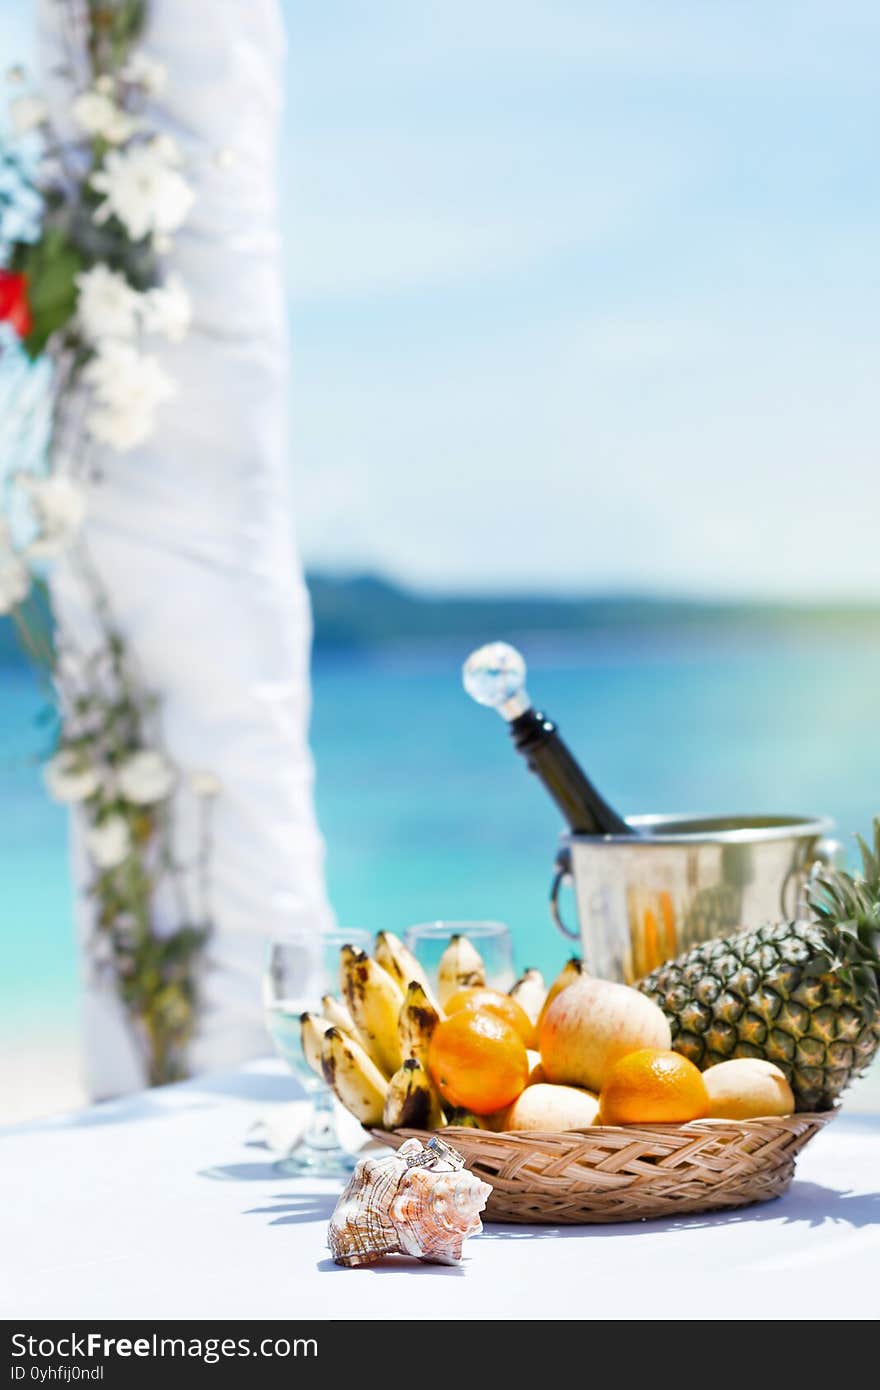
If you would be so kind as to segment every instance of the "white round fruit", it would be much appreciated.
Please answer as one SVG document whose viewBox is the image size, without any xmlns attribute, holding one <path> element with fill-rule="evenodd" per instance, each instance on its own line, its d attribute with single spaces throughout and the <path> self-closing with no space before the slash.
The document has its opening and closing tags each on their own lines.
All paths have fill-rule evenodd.
<svg viewBox="0 0 880 1390">
<path fill-rule="evenodd" d="M 710 1099 L 709 1117 L 721 1119 L 747 1119 L 772 1116 L 787 1116 L 795 1111 L 795 1100 L 789 1084 L 780 1068 L 766 1060 L 751 1058 L 740 1058 L 716 1064 L 703 1072 L 703 1079 Z"/>
<path fill-rule="evenodd" d="M 598 1098 L 584 1089 L 561 1085 L 539 1083 L 528 1086 L 498 1119 L 498 1129 L 506 1131 L 525 1130 L 552 1132 L 586 1128 L 595 1122 L 598 1111 Z"/>
<path fill-rule="evenodd" d="M 638 991 L 623 984 L 582 976 L 567 987 L 553 1000 L 540 1025 L 539 1046 L 546 1081 L 577 1086 L 599 1093 L 611 1068 L 626 1054 L 645 1048 L 671 1049 L 671 1034 L 668 1020 L 657 1004 Z"/>
</svg>

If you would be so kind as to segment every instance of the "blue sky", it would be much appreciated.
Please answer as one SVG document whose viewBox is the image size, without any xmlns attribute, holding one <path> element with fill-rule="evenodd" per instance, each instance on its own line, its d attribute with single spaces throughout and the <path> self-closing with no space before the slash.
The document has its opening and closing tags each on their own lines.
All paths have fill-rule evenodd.
<svg viewBox="0 0 880 1390">
<path fill-rule="evenodd" d="M 706 4 L 704 0 L 444 3 L 287 0 L 290 85 L 281 176 L 295 364 L 292 391 L 299 536 L 308 561 L 330 567 L 373 567 L 432 588 L 650 589 L 708 593 L 880 597 L 878 423 L 878 160 L 880 8 L 847 0 Z"/>
</svg>

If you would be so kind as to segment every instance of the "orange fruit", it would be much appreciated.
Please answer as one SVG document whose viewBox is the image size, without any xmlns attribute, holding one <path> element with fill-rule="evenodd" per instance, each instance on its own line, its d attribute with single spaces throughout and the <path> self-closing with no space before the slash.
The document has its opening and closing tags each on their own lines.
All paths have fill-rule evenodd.
<svg viewBox="0 0 880 1390">
<path fill-rule="evenodd" d="M 528 1082 L 529 1064 L 526 1049 L 520 1036 L 512 1026 L 496 1014 L 462 1009 L 436 1025 L 430 1044 L 428 1063 L 431 1075 L 443 1098 L 454 1106 L 469 1110 L 478 1115 L 487 1115 L 509 1104 L 520 1095 Z"/>
<path fill-rule="evenodd" d="M 625 1055 L 613 1066 L 600 1092 L 600 1123 L 614 1125 L 664 1123 L 682 1123 L 707 1116 L 710 1106 L 708 1093 L 701 1073 L 690 1060 L 671 1050 L 643 1049 Z"/>
<path fill-rule="evenodd" d="M 510 996 L 486 987 L 469 987 L 460 989 L 445 1002 L 444 1009 L 448 1016 L 463 1010 L 475 1012 L 489 1012 L 495 1014 L 515 1028 L 527 1049 L 536 1048 L 535 1027 L 520 1004 Z"/>
</svg>

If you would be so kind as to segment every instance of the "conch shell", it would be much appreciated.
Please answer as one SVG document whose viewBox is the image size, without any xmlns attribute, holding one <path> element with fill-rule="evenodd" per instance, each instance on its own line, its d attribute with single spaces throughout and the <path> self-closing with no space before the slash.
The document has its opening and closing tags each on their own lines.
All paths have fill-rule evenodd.
<svg viewBox="0 0 880 1390">
<path fill-rule="evenodd" d="M 460 1260 L 464 1238 L 482 1231 L 480 1216 L 492 1187 L 465 1170 L 462 1156 L 435 1136 L 424 1146 L 415 1138 L 405 1141 L 395 1153 L 360 1159 L 331 1217 L 328 1233 L 329 1245 L 335 1262 L 346 1267 L 370 1264 L 389 1254 L 401 1253 L 432 1262 L 455 1264 Z"/>
</svg>

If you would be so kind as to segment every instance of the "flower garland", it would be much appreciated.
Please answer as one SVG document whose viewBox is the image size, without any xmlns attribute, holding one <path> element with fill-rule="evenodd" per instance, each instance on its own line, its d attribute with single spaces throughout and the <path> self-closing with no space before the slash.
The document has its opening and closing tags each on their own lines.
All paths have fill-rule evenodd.
<svg viewBox="0 0 880 1390">
<path fill-rule="evenodd" d="M 194 201 L 179 149 L 171 137 L 150 130 L 147 111 L 166 79 L 163 67 L 135 47 L 144 26 L 144 0 L 62 0 L 59 16 L 67 51 L 64 72 L 74 91 L 69 114 L 77 132 L 70 140 L 53 130 L 48 108 L 16 68 L 8 76 L 19 89 L 10 105 L 13 138 L 0 153 L 0 349 L 18 431 L 14 469 L 5 477 L 0 523 L 0 611 L 11 614 L 25 648 L 45 677 L 53 699 L 53 746 L 44 774 L 52 798 L 76 808 L 82 819 L 95 921 L 89 951 L 94 970 L 113 981 L 140 1046 L 151 1085 L 186 1075 L 186 1052 L 197 1022 L 200 974 L 210 929 L 209 879 L 211 802 L 221 788 L 208 772 L 184 778 L 161 747 L 158 699 L 144 685 L 83 536 L 89 483 L 100 484 L 99 460 L 130 450 L 150 438 L 160 404 L 173 394 L 174 384 L 150 348 L 150 339 L 180 341 L 189 327 L 190 305 L 184 285 L 161 265 Z M 44 596 L 44 568 L 62 555 L 89 596 L 95 637 L 85 650 L 50 622 Z M 193 797 L 199 823 L 195 861 L 183 865 L 175 852 L 173 812 L 184 792 Z M 174 904 L 174 926 L 157 922 L 159 897 Z"/>
</svg>

